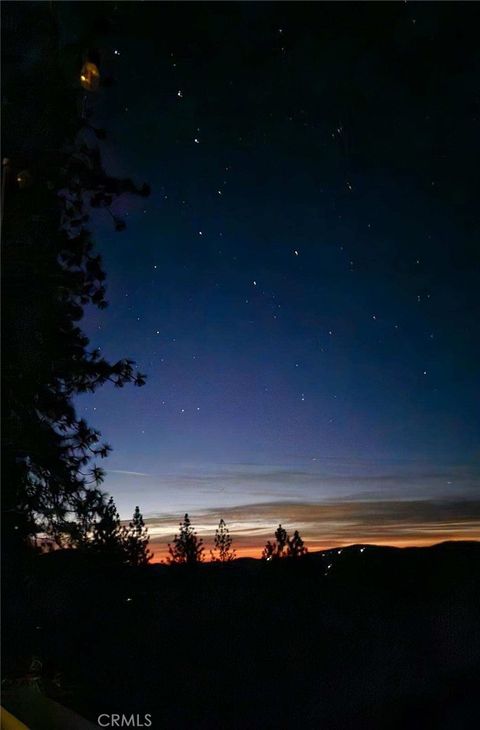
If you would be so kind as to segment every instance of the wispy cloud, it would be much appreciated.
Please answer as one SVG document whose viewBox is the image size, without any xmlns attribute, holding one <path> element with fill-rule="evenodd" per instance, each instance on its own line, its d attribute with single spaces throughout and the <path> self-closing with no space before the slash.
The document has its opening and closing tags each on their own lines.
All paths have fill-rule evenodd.
<svg viewBox="0 0 480 730">
<path fill-rule="evenodd" d="M 185 511 L 192 516 L 196 528 L 208 547 L 221 516 L 227 521 L 239 554 L 260 554 L 261 549 L 280 522 L 290 530 L 299 529 L 311 549 L 362 542 L 398 545 L 431 543 L 449 539 L 480 538 L 479 463 L 450 465 L 411 461 L 342 459 L 317 457 L 282 463 L 170 464 L 162 469 L 152 468 L 151 473 L 120 469 L 110 469 L 106 487 L 114 496 L 123 517 L 130 518 L 134 504 L 139 504 L 149 527 L 153 548 L 158 558 L 165 554 L 167 544 L 172 538 Z"/>
<path fill-rule="evenodd" d="M 233 536 L 239 554 L 259 554 L 267 538 L 271 538 L 277 525 L 281 523 L 289 530 L 299 529 L 311 550 L 355 543 L 369 543 L 399 545 L 428 544 L 449 539 L 480 539 L 480 499 L 462 500 L 458 499 L 384 500 L 350 500 L 338 501 L 328 500 L 319 503 L 278 501 L 196 511 L 191 515 L 198 533 L 209 543 L 221 516 L 225 519 Z M 152 538 L 152 546 L 158 558 L 164 555 L 167 542 L 171 540 L 178 527 L 178 515 L 167 514 L 148 517 L 146 521 Z"/>
<path fill-rule="evenodd" d="M 362 493 L 365 498 L 407 498 L 472 497 L 477 493 L 480 482 L 478 465 L 435 466 L 410 462 L 372 461 L 320 459 L 299 464 L 226 464 L 178 465 L 170 471 L 158 470 L 155 474 L 118 469 L 110 470 L 111 477 L 106 486 L 113 494 L 118 486 L 125 492 L 127 480 L 139 476 L 146 478 L 142 488 L 145 512 L 152 512 L 157 505 L 167 509 L 189 505 L 190 509 L 202 506 L 213 507 L 220 502 L 230 505 L 269 502 L 278 499 L 313 501 L 329 498 L 358 498 Z M 117 474 L 126 481 L 120 484 L 111 483 Z"/>
<path fill-rule="evenodd" d="M 132 471 L 124 470 L 108 469 L 106 474 L 118 474 L 131 476 L 148 477 L 152 477 L 153 475 L 148 473 Z"/>
</svg>

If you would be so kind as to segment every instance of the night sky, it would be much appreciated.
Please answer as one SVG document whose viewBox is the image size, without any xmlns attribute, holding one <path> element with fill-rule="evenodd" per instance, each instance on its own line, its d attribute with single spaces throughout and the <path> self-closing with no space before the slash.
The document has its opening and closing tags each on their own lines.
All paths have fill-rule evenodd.
<svg viewBox="0 0 480 730">
<path fill-rule="evenodd" d="M 126 519 L 138 503 L 149 524 L 158 558 L 186 510 L 202 534 L 211 534 L 221 515 L 231 527 L 240 554 L 256 554 L 278 524 L 300 530 L 309 548 L 357 542 L 423 544 L 451 538 L 480 537 L 479 243 L 480 71 L 478 7 L 475 3 L 261 3 L 110 3 L 111 31 L 99 37 L 103 73 L 112 74 L 116 84 L 89 98 L 95 123 L 110 132 L 102 150 L 109 172 L 152 184 L 149 199 L 123 198 L 114 208 L 127 222 L 127 231 L 115 233 L 108 213 L 94 216 L 94 235 L 107 272 L 109 309 L 87 312 L 85 331 L 110 359 L 131 356 L 148 376 L 146 388 L 105 389 L 77 400 L 77 409 L 114 446 L 105 484 Z M 85 4 L 64 3 L 59 6 L 66 41 L 75 40 L 88 20 Z"/>
</svg>

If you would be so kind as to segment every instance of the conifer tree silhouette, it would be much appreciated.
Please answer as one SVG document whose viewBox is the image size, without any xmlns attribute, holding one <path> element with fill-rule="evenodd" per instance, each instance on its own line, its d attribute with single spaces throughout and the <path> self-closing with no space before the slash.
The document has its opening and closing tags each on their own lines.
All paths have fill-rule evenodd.
<svg viewBox="0 0 480 730">
<path fill-rule="evenodd" d="M 293 558 L 298 558 L 304 556 L 308 551 L 298 531 L 299 530 L 295 530 L 293 537 L 288 539 L 287 552 L 287 556 Z"/>
<path fill-rule="evenodd" d="M 13 563 L 23 547 L 38 533 L 45 533 L 61 544 L 69 544 L 83 519 L 83 535 L 77 534 L 79 541 L 85 538 L 96 502 L 100 510 L 105 506 L 98 493 L 104 474 L 94 460 L 107 456 L 111 446 L 100 441 L 100 433 L 76 413 L 74 399 L 78 393 L 93 392 L 107 381 L 120 388 L 130 382 L 140 387 L 146 380 L 129 358 L 110 362 L 90 344 L 79 324 L 87 304 L 102 309 L 106 306 L 105 273 L 87 227 L 91 208 L 101 207 L 112 216 L 115 229 L 121 230 L 125 225 L 112 214 L 110 206 L 123 193 L 149 194 L 148 186 L 137 187 L 130 181 L 116 181 L 103 169 L 98 141 L 106 135 L 90 125 L 88 104 L 79 81 L 79 70 L 64 63 L 67 51 L 59 46 L 60 35 L 50 20 L 50 4 L 12 5 L 8 10 L 20 24 L 38 24 L 37 40 L 42 53 L 29 49 L 29 63 L 17 63 L 18 52 L 7 52 L 9 71 L 4 92 L 10 103 L 5 105 L 2 134 L 6 159 L 2 181 L 2 234 L 3 254 L 2 325 L 5 351 L 9 353 L 2 369 L 3 412 L 2 507 L 2 541 L 5 558 Z M 15 32 L 7 39 L 13 50 L 19 41 Z M 28 87 L 29 94 L 17 92 Z M 17 35 L 25 36 L 25 27 Z"/>
<path fill-rule="evenodd" d="M 127 532 L 126 527 L 122 526 L 119 514 L 113 499 L 111 496 L 100 512 L 100 519 L 94 524 L 91 542 L 91 548 L 106 557 L 123 562 L 127 562 L 128 558 L 127 545 Z"/>
<path fill-rule="evenodd" d="M 199 538 L 191 523 L 189 516 L 185 514 L 184 519 L 179 526 L 179 533 L 175 535 L 172 544 L 168 544 L 170 558 L 166 558 L 170 564 L 185 564 L 192 565 L 203 561 L 203 540 Z"/>
<path fill-rule="evenodd" d="M 127 530 L 126 543 L 127 560 L 130 565 L 137 566 L 146 566 L 153 556 L 151 552 L 148 548 L 149 539 L 148 530 L 145 525 L 142 515 L 138 506 L 136 506 L 132 519 Z"/>
<path fill-rule="evenodd" d="M 267 541 L 267 542 L 262 552 L 262 559 L 269 561 L 276 557 L 276 544 L 275 542 Z"/>
<path fill-rule="evenodd" d="M 223 563 L 232 561 L 236 556 L 236 551 L 231 547 L 233 541 L 225 522 L 222 517 L 220 521 L 215 533 L 214 544 L 214 549 L 210 551 L 211 557 L 213 561 Z"/>
<path fill-rule="evenodd" d="M 60 545 L 65 545 L 79 549 L 87 549 L 91 547 L 94 528 L 104 511 L 106 504 L 106 495 L 99 489 L 91 488 L 84 491 L 83 500 L 78 500 L 75 511 L 75 518 L 63 523 L 64 532 L 58 541 Z"/>
<path fill-rule="evenodd" d="M 288 541 L 288 535 L 285 529 L 284 529 L 280 523 L 275 533 L 276 543 L 277 548 L 276 555 L 279 559 L 285 556 L 285 552 Z"/>
<path fill-rule="evenodd" d="M 286 530 L 280 523 L 275 533 L 275 541 L 267 541 L 262 553 L 262 559 L 266 560 L 279 559 L 289 556 L 294 557 L 299 557 L 307 552 L 299 533 L 295 531 L 293 538 L 290 539 Z"/>
</svg>

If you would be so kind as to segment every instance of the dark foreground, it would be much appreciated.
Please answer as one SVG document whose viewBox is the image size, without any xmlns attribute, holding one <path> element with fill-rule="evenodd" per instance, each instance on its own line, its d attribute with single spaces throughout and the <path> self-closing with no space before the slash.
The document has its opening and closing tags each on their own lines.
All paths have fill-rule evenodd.
<svg viewBox="0 0 480 730">
<path fill-rule="evenodd" d="M 4 598 L 4 676 L 14 680 L 3 696 L 6 707 L 20 714 L 14 692 L 32 654 L 42 661 L 39 683 L 47 694 L 95 723 L 101 713 L 145 716 L 150 714 L 153 728 L 286 728 L 291 725 L 301 728 L 423 728 L 460 730 L 480 726 L 480 543 L 447 543 L 430 548 L 406 549 L 355 547 L 315 554 L 296 562 L 267 563 L 242 559 L 228 566 L 204 565 L 194 571 L 155 566 L 142 571 L 101 566 L 73 553 L 43 556 L 34 561 L 31 578 Z M 42 719 L 28 727 L 43 730 Z"/>
</svg>

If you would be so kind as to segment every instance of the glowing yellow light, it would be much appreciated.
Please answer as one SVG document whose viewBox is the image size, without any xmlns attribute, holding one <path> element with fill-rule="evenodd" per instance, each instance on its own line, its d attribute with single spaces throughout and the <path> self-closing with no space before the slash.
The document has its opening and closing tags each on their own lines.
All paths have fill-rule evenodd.
<svg viewBox="0 0 480 730">
<path fill-rule="evenodd" d="M 86 61 L 81 70 L 80 79 L 81 86 L 85 89 L 89 91 L 97 91 L 99 87 L 100 81 L 100 73 L 98 67 L 92 61 Z"/>
</svg>

